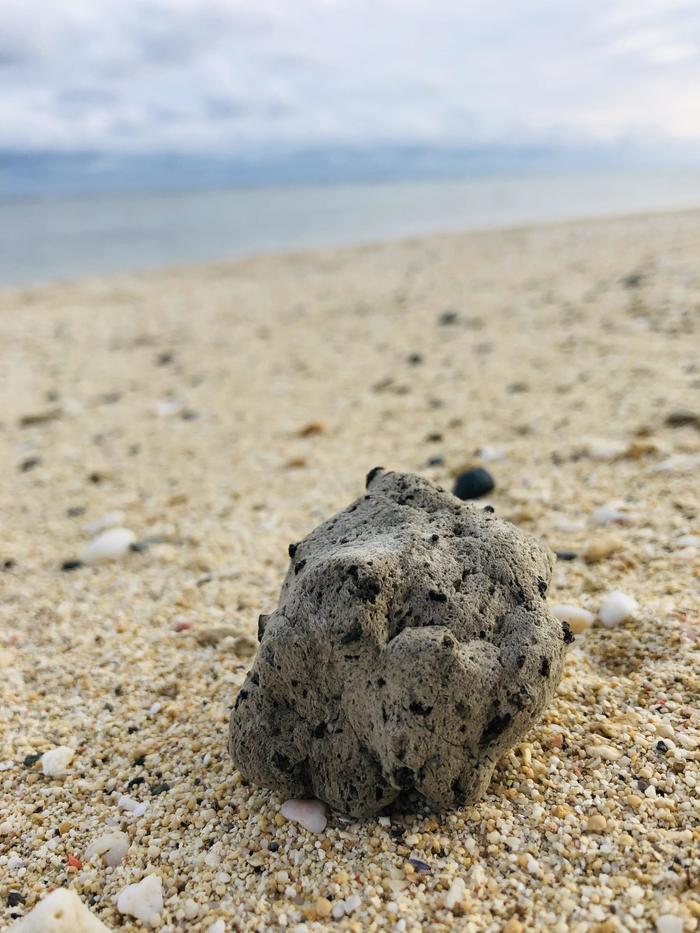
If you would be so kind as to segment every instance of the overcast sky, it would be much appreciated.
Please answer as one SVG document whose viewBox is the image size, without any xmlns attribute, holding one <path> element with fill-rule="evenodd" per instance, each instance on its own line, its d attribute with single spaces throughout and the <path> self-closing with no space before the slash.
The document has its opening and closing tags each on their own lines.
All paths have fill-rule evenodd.
<svg viewBox="0 0 700 933">
<path fill-rule="evenodd" d="M 0 148 L 73 151 L 223 153 L 314 145 L 463 144 L 590 144 L 627 142 L 651 147 L 700 145 L 700 0 L 365 0 L 0 0 Z"/>
</svg>

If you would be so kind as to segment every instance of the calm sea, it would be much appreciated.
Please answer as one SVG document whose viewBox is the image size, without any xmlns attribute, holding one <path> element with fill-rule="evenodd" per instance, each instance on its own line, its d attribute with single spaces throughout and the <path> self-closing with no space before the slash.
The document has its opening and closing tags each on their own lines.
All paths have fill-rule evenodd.
<svg viewBox="0 0 700 933">
<path fill-rule="evenodd" d="M 504 226 L 598 216 L 700 207 L 700 172 L 540 177 L 306 187 L 241 189 L 193 193 L 108 195 L 76 198 L 0 202 L 0 285 L 18 285 L 97 274 L 137 270 L 165 265 L 222 259 L 256 253 L 362 242 L 445 231 Z"/>
</svg>

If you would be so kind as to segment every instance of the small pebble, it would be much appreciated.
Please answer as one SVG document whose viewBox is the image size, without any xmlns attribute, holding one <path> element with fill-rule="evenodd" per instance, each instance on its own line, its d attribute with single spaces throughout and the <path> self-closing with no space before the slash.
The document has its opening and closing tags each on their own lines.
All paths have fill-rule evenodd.
<svg viewBox="0 0 700 933">
<path fill-rule="evenodd" d="M 495 489 L 495 481 L 489 472 L 483 468 L 479 467 L 475 467 L 464 472 L 458 476 L 455 482 L 453 490 L 454 495 L 463 500 L 469 500 L 481 497 L 491 492 Z"/>
<path fill-rule="evenodd" d="M 67 746 L 59 746 L 44 753 L 41 758 L 41 764 L 44 775 L 51 777 L 63 776 L 75 753 L 74 749 Z"/>
<path fill-rule="evenodd" d="M 58 888 L 49 894 L 35 906 L 29 914 L 11 927 L 12 933 L 110 933 L 109 929 L 91 912 L 74 891 L 63 888 Z"/>
<path fill-rule="evenodd" d="M 573 551 L 567 550 L 557 550 L 556 553 L 557 559 L 561 561 L 573 561 L 578 557 L 578 553 Z"/>
<path fill-rule="evenodd" d="M 634 616 L 638 609 L 638 605 L 635 599 L 617 590 L 610 593 L 604 600 L 599 610 L 599 618 L 602 624 L 607 627 L 614 627 L 629 618 Z"/>
<path fill-rule="evenodd" d="M 120 558 L 128 552 L 137 537 L 128 529 L 119 527 L 106 530 L 97 535 L 85 548 L 82 555 L 82 563 L 87 564 L 95 564 Z"/>
<path fill-rule="evenodd" d="M 317 833 L 322 833 L 327 824 L 327 817 L 325 804 L 317 800 L 289 800 L 282 804 L 280 811 L 283 816 L 290 821 L 297 822 L 310 832 Z"/>
<path fill-rule="evenodd" d="M 567 623 L 574 634 L 581 634 L 590 629 L 594 621 L 595 617 L 592 613 L 585 609 L 576 606 L 564 604 L 556 604 L 551 607 L 552 614 L 561 621 Z"/>
<path fill-rule="evenodd" d="M 207 933 L 225 933 L 225 923 L 222 919 L 218 919 L 209 925 L 207 929 Z"/>
<path fill-rule="evenodd" d="M 85 531 L 89 534 L 94 536 L 107 529 L 119 526 L 124 522 L 124 512 L 117 510 L 106 514 L 91 522 L 85 526 Z"/>
<path fill-rule="evenodd" d="M 466 886 L 464 881 L 461 877 L 457 877 L 453 881 L 445 896 L 445 906 L 448 910 L 452 910 L 459 904 L 464 901 L 466 893 Z"/>
<path fill-rule="evenodd" d="M 588 818 L 586 828 L 588 832 L 600 833 L 605 831 L 607 824 L 606 818 L 600 814 L 593 814 Z"/>
<path fill-rule="evenodd" d="M 99 855 L 104 864 L 113 868 L 120 864 L 127 855 L 129 848 L 129 838 L 124 832 L 114 832 L 105 834 L 99 837 L 89 844 L 85 852 L 85 858 L 87 862 L 96 855 Z"/>
<path fill-rule="evenodd" d="M 684 918 L 669 914 L 663 914 L 658 917 L 656 921 L 656 927 L 657 933 L 683 933 L 684 927 Z"/>
<path fill-rule="evenodd" d="M 593 524 L 597 525 L 620 524 L 624 524 L 631 521 L 631 516 L 629 512 L 624 510 L 620 503 L 611 503 L 602 506 L 594 511 L 591 517 Z"/>
<path fill-rule="evenodd" d="M 617 535 L 611 533 L 594 539 L 588 544 L 584 552 L 584 558 L 589 562 L 596 562 L 611 556 L 621 550 L 624 546 L 624 540 Z"/>
<path fill-rule="evenodd" d="M 163 902 L 162 883 L 160 877 L 155 874 L 150 874 L 141 881 L 124 887 L 117 897 L 116 905 L 120 913 L 129 915 L 146 924 L 150 924 L 159 917 L 163 909 Z"/>
</svg>

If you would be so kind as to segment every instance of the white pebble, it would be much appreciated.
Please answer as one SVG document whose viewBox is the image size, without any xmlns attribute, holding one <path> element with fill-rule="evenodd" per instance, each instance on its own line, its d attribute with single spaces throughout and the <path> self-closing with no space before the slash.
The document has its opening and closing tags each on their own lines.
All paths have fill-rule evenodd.
<svg viewBox="0 0 700 933">
<path fill-rule="evenodd" d="M 67 746 L 60 746 L 46 752 L 42 756 L 41 761 L 42 769 L 45 776 L 54 777 L 62 776 L 65 772 L 67 767 L 73 758 L 75 753 L 74 749 Z"/>
<path fill-rule="evenodd" d="M 210 924 L 207 929 L 207 933 L 225 933 L 225 924 L 223 920 L 219 919 Z"/>
<path fill-rule="evenodd" d="M 691 548 L 700 547 L 700 535 L 687 534 L 679 537 L 676 542 L 676 545 L 681 548 Z"/>
<path fill-rule="evenodd" d="M 627 445 L 619 441 L 610 439 L 589 439 L 586 444 L 586 452 L 591 459 L 602 461 L 612 459 L 621 455 L 626 451 Z"/>
<path fill-rule="evenodd" d="M 505 457 L 506 453 L 504 448 L 497 446 L 486 446 L 478 449 L 477 456 L 484 462 L 494 462 L 500 460 Z"/>
<path fill-rule="evenodd" d="M 684 918 L 669 914 L 659 915 L 656 921 L 656 925 L 657 933 L 683 933 L 684 925 Z"/>
<path fill-rule="evenodd" d="M 130 545 L 134 543 L 137 537 L 129 529 L 118 527 L 120 528 L 111 528 L 97 535 L 85 548 L 81 558 L 84 564 L 95 564 L 120 558 L 128 552 Z"/>
<path fill-rule="evenodd" d="M 89 844 L 85 853 L 85 858 L 89 861 L 93 856 L 99 855 L 106 866 L 114 868 L 122 862 L 128 853 L 129 845 L 129 838 L 124 832 L 115 832 L 102 835 Z"/>
<path fill-rule="evenodd" d="M 599 611 L 599 616 L 601 623 L 607 627 L 613 627 L 617 625 L 636 614 L 639 607 L 635 599 L 617 590 L 610 593 L 604 600 Z"/>
<path fill-rule="evenodd" d="M 156 414 L 160 417 L 171 417 L 177 414 L 181 411 L 182 406 L 180 402 L 174 399 L 162 399 L 157 401 L 154 408 Z"/>
<path fill-rule="evenodd" d="M 188 898 L 184 903 L 183 907 L 183 911 L 185 918 L 189 920 L 194 919 L 197 915 L 199 911 L 199 905 L 192 898 Z"/>
<path fill-rule="evenodd" d="M 28 915 L 11 927 L 12 933 L 110 933 L 109 929 L 85 906 L 75 892 L 64 888 L 58 888 L 38 903 Z"/>
<path fill-rule="evenodd" d="M 603 744 L 599 744 L 599 745 L 587 746 L 586 751 L 589 756 L 599 758 L 603 760 L 614 761 L 618 760 L 621 756 L 621 752 L 611 746 Z"/>
<path fill-rule="evenodd" d="M 322 833 L 327 824 L 326 806 L 319 800 L 293 800 L 286 801 L 279 810 L 286 819 L 299 823 L 307 830 L 314 833 Z"/>
<path fill-rule="evenodd" d="M 557 604 L 551 607 L 551 611 L 556 618 L 568 624 L 574 634 L 581 634 L 591 627 L 595 618 L 593 614 L 587 610 L 576 606 L 564 604 Z"/>
<path fill-rule="evenodd" d="M 155 874 L 150 874 L 140 882 L 126 886 L 117 897 L 117 908 L 120 913 L 132 916 L 148 925 L 159 917 L 163 909 L 163 902 L 162 883 L 160 877 Z"/>
<path fill-rule="evenodd" d="M 349 914 L 353 912 L 359 908 L 361 904 L 361 897 L 356 894 L 348 897 L 345 901 L 345 913 Z"/>
<path fill-rule="evenodd" d="M 148 806 L 148 803 L 140 803 L 127 795 L 123 795 L 119 798 L 117 806 L 121 809 L 131 812 L 135 816 L 140 817 L 145 813 Z"/>
<path fill-rule="evenodd" d="M 342 918 L 345 913 L 345 908 L 344 901 L 340 900 L 335 902 L 333 906 L 331 914 L 334 919 L 338 920 Z"/>
<path fill-rule="evenodd" d="M 448 891 L 445 896 L 445 907 L 449 910 L 453 910 L 456 905 L 464 901 L 466 894 L 466 886 L 464 880 L 458 876 L 453 881 Z"/>
</svg>

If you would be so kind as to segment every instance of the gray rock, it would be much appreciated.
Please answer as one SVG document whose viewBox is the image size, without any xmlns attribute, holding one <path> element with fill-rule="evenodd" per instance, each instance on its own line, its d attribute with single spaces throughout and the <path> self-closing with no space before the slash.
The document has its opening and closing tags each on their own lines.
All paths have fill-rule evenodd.
<svg viewBox="0 0 700 933">
<path fill-rule="evenodd" d="M 486 790 L 499 757 L 528 731 L 551 699 L 561 676 L 566 646 L 573 639 L 569 627 L 550 614 L 545 600 L 555 558 L 542 543 L 487 511 L 465 503 L 421 477 L 376 469 L 367 478 L 368 493 L 314 530 L 304 541 L 290 547 L 291 564 L 275 612 L 259 621 L 259 651 L 231 714 L 229 746 L 233 761 L 246 778 L 294 797 L 315 797 L 352 816 L 369 816 L 413 789 L 439 808 L 472 803 Z"/>
</svg>

